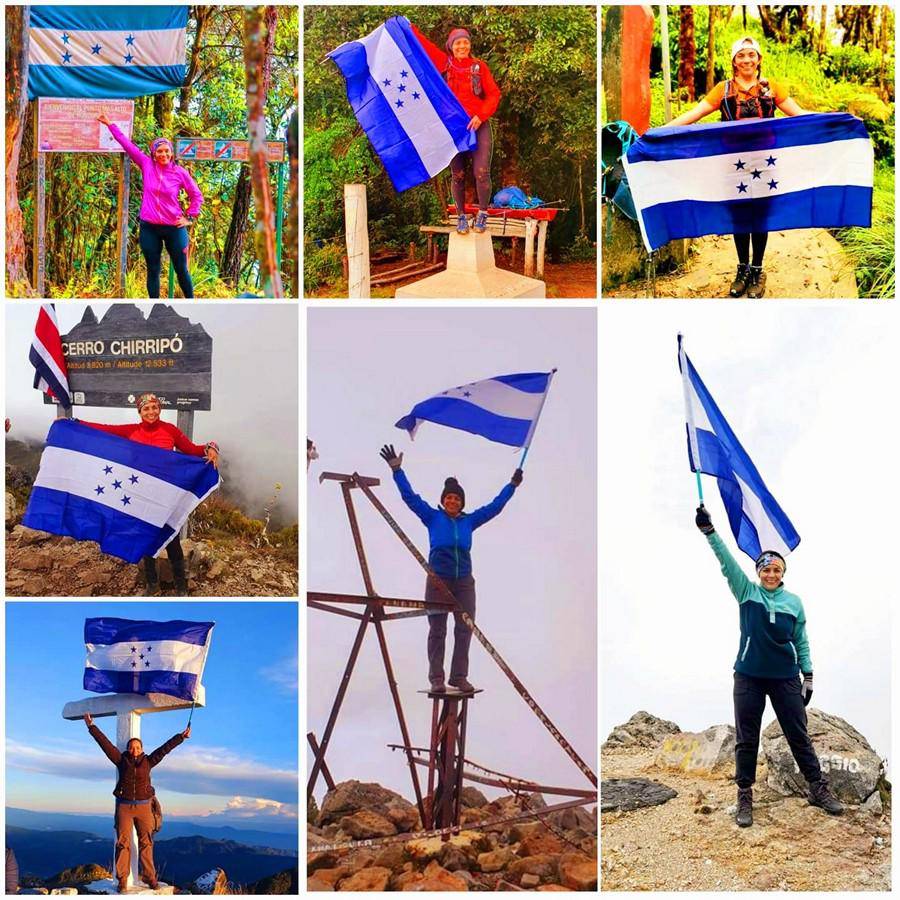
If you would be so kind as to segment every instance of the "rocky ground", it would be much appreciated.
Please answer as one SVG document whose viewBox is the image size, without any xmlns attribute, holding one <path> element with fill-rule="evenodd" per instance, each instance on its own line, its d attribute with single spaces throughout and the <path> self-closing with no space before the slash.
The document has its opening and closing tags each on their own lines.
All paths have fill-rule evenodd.
<svg viewBox="0 0 900 900">
<path fill-rule="evenodd" d="M 733 821 L 736 788 L 732 780 L 734 766 L 723 763 L 733 752 L 733 735 L 728 746 L 727 725 L 696 735 L 681 735 L 674 723 L 655 720 L 659 728 L 654 735 L 653 718 L 642 712 L 636 727 L 618 726 L 604 745 L 601 757 L 603 810 L 611 806 L 615 779 L 644 779 L 651 783 L 637 784 L 638 794 L 657 804 L 635 809 L 611 809 L 602 813 L 603 850 L 601 868 L 602 890 L 769 890 L 890 891 L 891 881 L 890 786 L 881 778 L 866 800 L 859 795 L 853 803 L 847 797 L 867 769 L 864 760 L 854 778 L 831 775 L 832 786 L 847 806 L 844 816 L 833 817 L 809 805 L 804 796 L 783 793 L 778 729 L 767 728 L 766 751 L 761 752 L 754 795 L 754 825 L 739 829 Z M 821 759 L 820 733 L 829 728 L 831 742 L 859 733 L 834 726 L 838 718 L 810 712 L 810 732 Z M 677 750 L 699 746 L 696 740 L 704 735 L 713 743 L 701 766 L 692 766 L 690 750 L 678 757 Z M 861 756 L 865 749 L 845 747 L 841 752 Z M 650 798 L 657 785 L 670 789 Z"/>
<path fill-rule="evenodd" d="M 596 810 L 573 809 L 547 814 L 545 823 L 534 821 L 495 826 L 481 830 L 467 830 L 464 825 L 519 813 L 522 805 L 511 795 L 489 802 L 476 788 L 464 788 L 462 822 L 464 830 L 445 841 L 439 838 L 411 840 L 362 848 L 318 852 L 312 849 L 317 844 L 384 838 L 421 829 L 417 808 L 398 795 L 378 785 L 350 781 L 339 784 L 324 797 L 321 810 L 311 809 L 308 831 L 307 890 L 314 891 L 492 891 L 496 890 L 595 891 L 597 887 L 597 833 Z M 547 804 L 539 794 L 527 797 L 528 806 L 539 810 Z"/>
<path fill-rule="evenodd" d="M 6 534 L 6 591 L 8 596 L 106 596 L 123 597 L 143 595 L 145 584 L 141 568 L 101 552 L 95 542 L 75 542 L 72 538 L 55 536 L 16 525 Z M 181 540 L 188 566 L 190 590 L 192 596 L 296 596 L 298 591 L 298 570 L 296 561 L 265 547 L 258 548 L 239 542 L 193 541 Z M 164 595 L 174 593 L 170 567 L 164 555 L 158 562 Z"/>
</svg>

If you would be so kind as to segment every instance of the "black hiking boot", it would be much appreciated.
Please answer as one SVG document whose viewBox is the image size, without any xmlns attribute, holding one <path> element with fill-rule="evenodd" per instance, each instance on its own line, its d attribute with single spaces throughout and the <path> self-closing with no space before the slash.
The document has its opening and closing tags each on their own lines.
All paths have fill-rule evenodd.
<svg viewBox="0 0 900 900">
<path fill-rule="evenodd" d="M 750 275 L 750 266 L 747 264 L 738 264 L 737 271 L 735 279 L 732 283 L 728 295 L 735 298 L 743 296 L 748 286 Z"/>
<path fill-rule="evenodd" d="M 750 272 L 747 290 L 747 297 L 751 299 L 758 299 L 763 297 L 765 293 L 766 275 L 762 267 L 750 266 Z"/>
<path fill-rule="evenodd" d="M 753 795 L 752 788 L 738 788 L 737 809 L 735 818 L 736 824 L 740 827 L 750 827 L 753 823 L 752 805 Z"/>
<path fill-rule="evenodd" d="M 831 815 L 841 815 L 844 811 L 844 806 L 831 792 L 827 782 L 823 778 L 821 781 L 810 784 L 808 796 L 809 804 L 821 808 Z"/>
<path fill-rule="evenodd" d="M 185 561 L 182 559 L 177 561 L 174 560 L 170 561 L 172 570 L 175 590 L 175 595 L 181 597 L 189 596 L 189 588 L 185 572 Z"/>
<path fill-rule="evenodd" d="M 153 557 L 144 557 L 144 570 L 146 585 L 145 584 L 144 596 L 152 597 L 160 595 L 160 587 L 156 561 Z"/>
</svg>

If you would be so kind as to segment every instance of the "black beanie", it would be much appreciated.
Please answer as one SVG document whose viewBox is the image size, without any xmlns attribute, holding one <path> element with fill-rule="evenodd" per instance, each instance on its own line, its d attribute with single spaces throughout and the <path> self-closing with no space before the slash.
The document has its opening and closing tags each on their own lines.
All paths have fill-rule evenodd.
<svg viewBox="0 0 900 900">
<path fill-rule="evenodd" d="M 461 501 L 461 508 L 464 508 L 465 504 L 465 494 L 463 489 L 455 477 L 450 476 L 446 479 L 440 499 L 442 504 L 447 494 L 454 494 L 460 497 Z"/>
</svg>

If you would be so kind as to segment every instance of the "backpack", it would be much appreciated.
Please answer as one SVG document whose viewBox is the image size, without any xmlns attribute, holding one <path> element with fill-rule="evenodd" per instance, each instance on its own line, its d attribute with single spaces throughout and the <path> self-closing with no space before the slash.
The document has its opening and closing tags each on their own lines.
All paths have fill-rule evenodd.
<svg viewBox="0 0 900 900">
<path fill-rule="evenodd" d="M 160 803 L 155 795 L 151 799 L 150 805 L 152 818 L 153 818 L 153 827 L 152 832 L 155 834 L 161 830 L 163 822 L 163 815 Z"/>
<path fill-rule="evenodd" d="M 513 209 L 529 209 L 541 206 L 544 202 L 539 198 L 526 195 L 518 186 L 509 186 L 503 188 L 495 194 L 492 201 L 492 205 L 496 207 L 505 207 Z"/>
<path fill-rule="evenodd" d="M 633 221 L 637 221 L 637 216 L 622 160 L 632 145 L 638 140 L 639 136 L 629 123 L 624 121 L 615 121 L 604 126 L 601 133 L 601 155 L 602 163 L 601 196 L 608 204 L 608 223 L 611 217 L 612 206 L 616 207 L 628 218 Z"/>
</svg>

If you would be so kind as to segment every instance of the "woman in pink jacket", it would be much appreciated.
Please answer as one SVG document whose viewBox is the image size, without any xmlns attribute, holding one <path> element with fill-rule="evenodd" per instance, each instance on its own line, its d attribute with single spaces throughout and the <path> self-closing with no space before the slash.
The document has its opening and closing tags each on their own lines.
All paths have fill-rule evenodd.
<svg viewBox="0 0 900 900">
<path fill-rule="evenodd" d="M 157 138 L 151 144 L 151 156 L 146 155 L 112 123 L 104 113 L 97 120 L 107 126 L 113 136 L 140 170 L 143 178 L 143 193 L 140 211 L 139 243 L 146 261 L 148 298 L 159 298 L 162 246 L 166 247 L 184 297 L 193 298 L 193 287 L 187 259 L 189 241 L 186 227 L 194 222 L 199 214 L 203 199 L 200 189 L 187 170 L 173 162 L 173 145 L 167 138 Z M 187 211 L 183 211 L 179 198 L 181 189 L 185 191 L 190 201 Z"/>
</svg>

